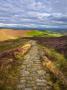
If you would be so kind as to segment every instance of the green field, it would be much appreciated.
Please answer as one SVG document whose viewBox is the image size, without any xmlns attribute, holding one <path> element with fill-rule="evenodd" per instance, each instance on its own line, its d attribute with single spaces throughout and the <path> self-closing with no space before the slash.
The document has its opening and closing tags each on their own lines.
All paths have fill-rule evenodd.
<svg viewBox="0 0 67 90">
<path fill-rule="evenodd" d="M 44 37 L 59 37 L 64 35 L 61 34 L 56 32 L 52 32 L 47 30 L 42 31 L 40 30 L 41 31 L 37 30 L 32 30 L 26 34 L 28 35 L 26 36 L 35 37 L 39 36 Z"/>
</svg>

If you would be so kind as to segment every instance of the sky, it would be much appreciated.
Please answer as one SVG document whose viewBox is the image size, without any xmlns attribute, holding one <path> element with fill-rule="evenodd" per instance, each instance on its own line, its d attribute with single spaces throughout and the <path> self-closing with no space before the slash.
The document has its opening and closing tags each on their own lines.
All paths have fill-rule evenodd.
<svg viewBox="0 0 67 90">
<path fill-rule="evenodd" d="M 44 28 L 62 28 L 67 29 L 67 0 L 0 0 L 0 27 L 24 27 L 28 28 L 26 27 L 35 28 L 41 28 L 39 27 Z"/>
</svg>

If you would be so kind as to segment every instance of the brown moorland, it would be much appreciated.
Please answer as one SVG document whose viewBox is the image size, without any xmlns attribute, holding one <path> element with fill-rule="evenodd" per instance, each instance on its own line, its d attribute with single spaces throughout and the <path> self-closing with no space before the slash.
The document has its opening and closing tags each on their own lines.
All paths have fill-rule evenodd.
<svg viewBox="0 0 67 90">
<path fill-rule="evenodd" d="M 7 29 L 0 29 L 0 41 L 2 41 L 10 39 L 15 39 L 19 37 L 26 37 L 27 36 L 27 32 L 30 32 L 30 30 L 19 30 Z"/>
<path fill-rule="evenodd" d="M 66 56 L 67 58 L 67 36 L 63 36 L 61 37 L 27 37 L 30 39 L 35 40 L 40 44 L 44 46 L 46 46 L 50 48 L 54 48 L 55 49 Z"/>
</svg>

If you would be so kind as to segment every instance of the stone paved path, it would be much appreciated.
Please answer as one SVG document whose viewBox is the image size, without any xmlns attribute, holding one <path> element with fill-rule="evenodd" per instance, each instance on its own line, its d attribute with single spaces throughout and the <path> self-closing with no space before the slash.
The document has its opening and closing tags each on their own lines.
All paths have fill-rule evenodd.
<svg viewBox="0 0 67 90">
<path fill-rule="evenodd" d="M 44 67 L 42 67 L 39 53 L 39 49 L 35 41 L 31 41 L 28 43 L 31 43 L 32 47 L 30 51 L 24 56 L 24 61 L 20 69 L 20 77 L 19 84 L 17 86 L 17 90 L 52 90 L 50 84 L 49 86 L 49 81 L 46 79 L 49 77 L 49 73 L 47 73 L 47 71 L 42 68 Z"/>
</svg>

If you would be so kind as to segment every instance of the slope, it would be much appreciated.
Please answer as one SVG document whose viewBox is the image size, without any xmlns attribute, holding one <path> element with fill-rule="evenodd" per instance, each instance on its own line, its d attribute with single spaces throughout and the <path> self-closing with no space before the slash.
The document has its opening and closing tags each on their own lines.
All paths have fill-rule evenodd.
<svg viewBox="0 0 67 90">
<path fill-rule="evenodd" d="M 2 41 L 12 39 L 17 39 L 18 38 L 27 36 L 27 34 L 26 33 L 30 31 L 28 30 L 19 30 L 7 29 L 0 29 L 0 41 Z"/>
</svg>

